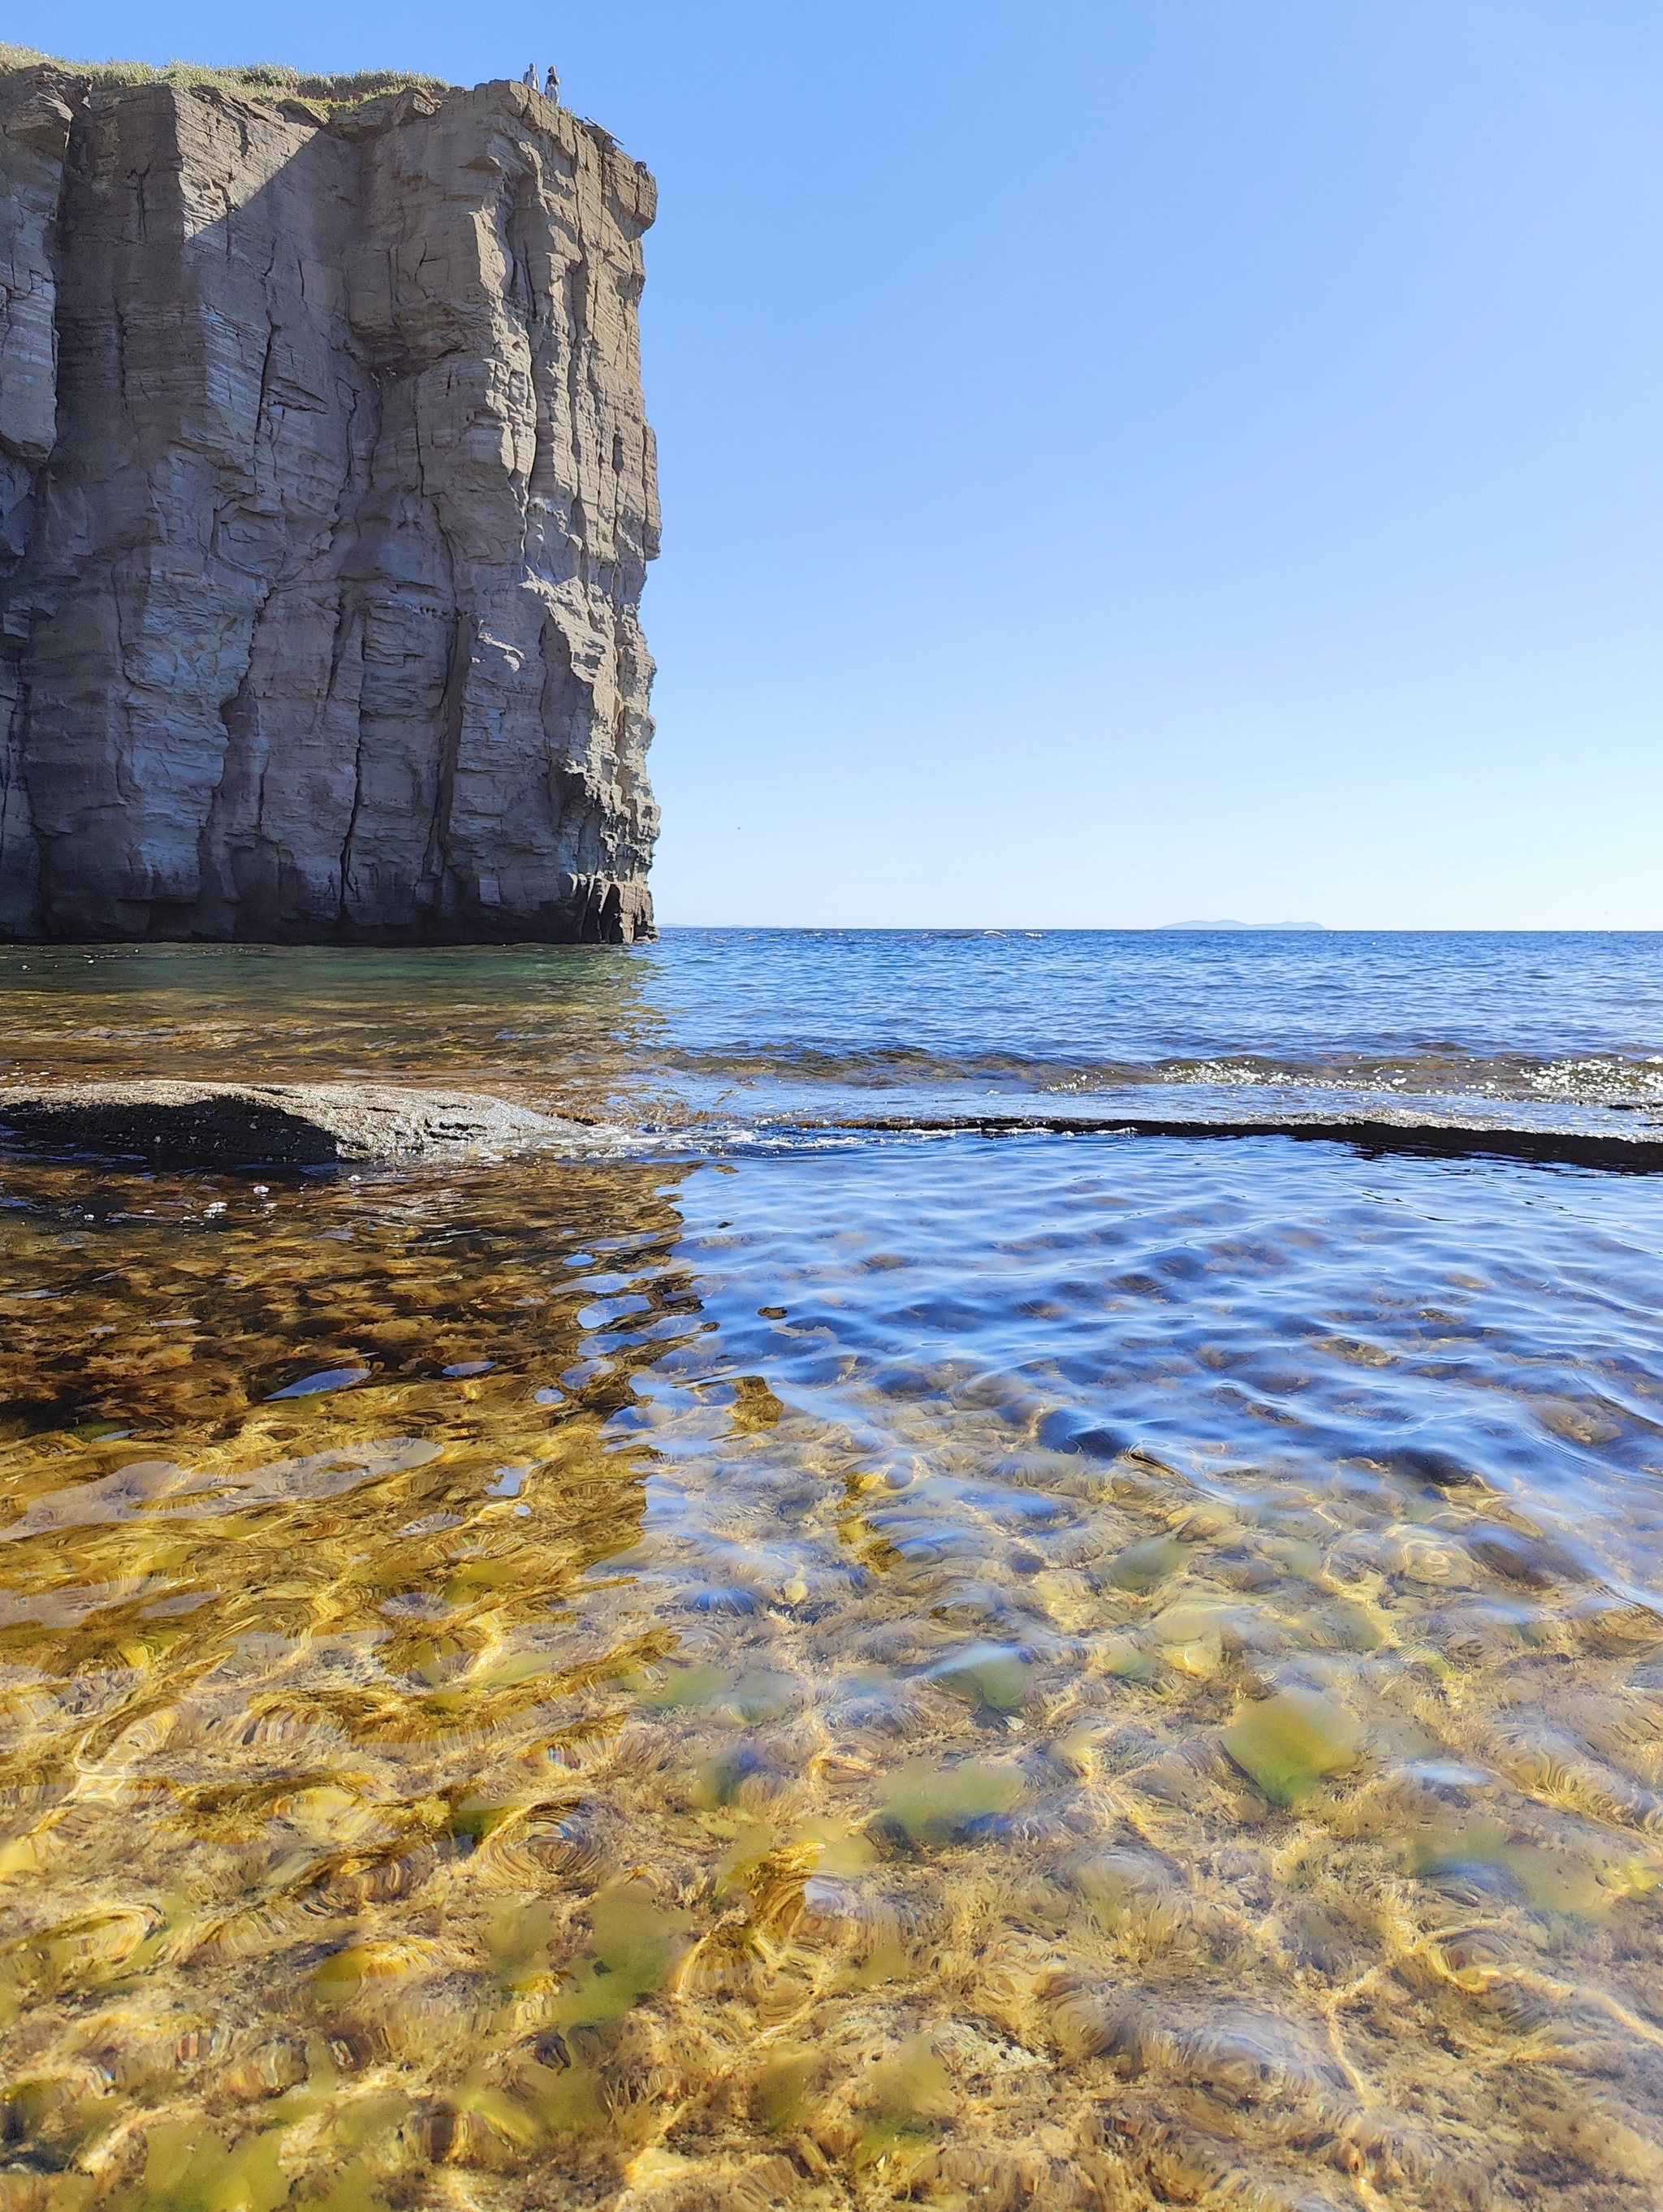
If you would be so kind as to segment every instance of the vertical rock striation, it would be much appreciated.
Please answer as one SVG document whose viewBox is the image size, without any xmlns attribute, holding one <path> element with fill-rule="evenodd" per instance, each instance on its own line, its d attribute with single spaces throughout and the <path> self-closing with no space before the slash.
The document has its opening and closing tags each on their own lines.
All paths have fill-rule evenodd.
<svg viewBox="0 0 1663 2212">
<path fill-rule="evenodd" d="M 338 112 L 164 83 L 98 89 L 62 70 L 37 68 L 0 82 L 0 936 L 402 942 L 638 938 L 652 928 L 646 878 L 657 815 L 645 773 L 652 668 L 636 611 L 658 530 L 653 445 L 640 400 L 636 313 L 653 181 L 602 132 L 518 83 L 435 96 L 414 89 Z"/>
</svg>

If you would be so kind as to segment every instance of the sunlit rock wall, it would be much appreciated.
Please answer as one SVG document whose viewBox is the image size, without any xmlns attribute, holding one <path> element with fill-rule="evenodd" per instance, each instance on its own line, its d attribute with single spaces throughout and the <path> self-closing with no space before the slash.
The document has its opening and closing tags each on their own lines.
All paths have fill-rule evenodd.
<svg viewBox="0 0 1663 2212">
<path fill-rule="evenodd" d="M 654 452 L 640 388 L 636 308 L 653 181 L 602 132 L 517 83 L 444 95 L 410 91 L 338 114 L 159 83 L 112 90 L 43 69 L 0 80 L 0 933 L 13 938 L 200 938 L 378 942 L 639 938 L 652 928 L 646 877 L 658 817 L 645 772 L 652 672 L 637 608 L 658 533 Z"/>
</svg>

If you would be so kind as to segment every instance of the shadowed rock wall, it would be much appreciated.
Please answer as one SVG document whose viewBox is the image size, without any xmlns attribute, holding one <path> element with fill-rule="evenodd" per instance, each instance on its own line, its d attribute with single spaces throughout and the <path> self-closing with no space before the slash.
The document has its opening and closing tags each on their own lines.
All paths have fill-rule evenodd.
<svg viewBox="0 0 1663 2212">
<path fill-rule="evenodd" d="M 108 90 L 39 69 L 0 82 L 0 936 L 387 941 L 638 938 L 652 928 L 646 878 L 658 817 L 645 774 L 651 667 L 636 610 L 658 533 L 654 452 L 640 398 L 636 313 L 653 181 L 602 133 L 519 84 L 395 96 L 337 114 L 161 83 Z"/>
</svg>

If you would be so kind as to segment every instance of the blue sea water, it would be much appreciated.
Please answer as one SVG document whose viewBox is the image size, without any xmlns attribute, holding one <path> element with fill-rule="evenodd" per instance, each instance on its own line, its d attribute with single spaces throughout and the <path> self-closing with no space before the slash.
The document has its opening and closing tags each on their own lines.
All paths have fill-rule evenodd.
<svg viewBox="0 0 1663 2212">
<path fill-rule="evenodd" d="M 1140 932 L 685 932 L 645 956 L 646 994 L 664 1010 L 665 1056 L 691 1078 L 736 1077 L 797 1098 L 820 1095 L 818 1085 L 903 1091 L 910 1103 L 963 1103 L 993 1096 L 1091 1101 L 1260 1090 L 1460 1095 L 1528 1105 L 1663 1103 L 1663 944 L 1655 935 Z"/>
<path fill-rule="evenodd" d="M 1663 940 L 1652 934 L 677 930 L 646 948 L 525 947 L 379 951 L 239 946 L 13 947 L 0 949 L 1 1072 L 223 1073 L 231 1060 L 250 1077 L 440 1075 L 565 1101 L 611 1099 L 628 1118 L 835 1113 L 1059 1112 L 1290 1112 L 1314 1106 L 1464 1108 L 1545 1126 L 1599 1126 L 1616 1109 L 1663 1115 Z"/>
<path fill-rule="evenodd" d="M 1314 1111 L 1642 1137 L 1663 1118 L 1663 962 L 1654 937 L 675 931 L 653 947 L 381 951 L 14 947 L 0 955 L 5 1072 L 405 1081 L 495 1091 L 583 1120 L 566 1150 L 446 1167 L 283 1176 L 6 1154 L 0 1162 L 5 1807 L 15 2150 L 50 2203 L 155 2185 L 147 2203 L 277 2202 L 349 2184 L 354 2203 L 830 2204 L 1650 2206 L 1663 2158 L 1663 1176 L 1492 1156 L 1420 1157 L 1275 1133 Z M 1006 1139 L 825 1125 L 992 1115 L 1110 1126 Z M 1114 1121 L 1253 1117 L 1229 1145 Z"/>
</svg>

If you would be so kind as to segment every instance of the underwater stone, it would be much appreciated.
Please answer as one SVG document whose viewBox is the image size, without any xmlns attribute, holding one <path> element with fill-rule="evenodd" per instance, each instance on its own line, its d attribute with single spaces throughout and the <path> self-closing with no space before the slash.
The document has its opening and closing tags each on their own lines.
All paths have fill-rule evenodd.
<svg viewBox="0 0 1663 2212">
<path fill-rule="evenodd" d="M 1301 1804 L 1326 1777 L 1352 1765 L 1357 1756 L 1361 1732 L 1350 1715 L 1331 1700 L 1308 1690 L 1289 1690 L 1251 1707 L 1221 1737 L 1224 1749 L 1274 1804 L 1287 1807 Z"/>
</svg>

